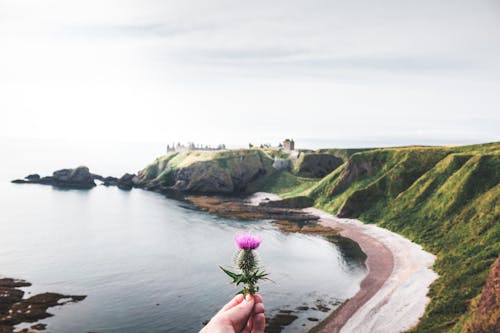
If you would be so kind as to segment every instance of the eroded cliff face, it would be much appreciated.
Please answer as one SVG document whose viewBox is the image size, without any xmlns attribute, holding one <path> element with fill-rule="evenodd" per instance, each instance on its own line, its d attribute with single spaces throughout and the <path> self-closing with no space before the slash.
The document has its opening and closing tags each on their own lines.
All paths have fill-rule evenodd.
<svg viewBox="0 0 500 333">
<path fill-rule="evenodd" d="M 345 162 L 342 159 L 333 155 L 324 153 L 305 153 L 300 156 L 297 160 L 294 166 L 294 172 L 298 175 L 302 177 L 322 178 L 337 168 Z"/>
<path fill-rule="evenodd" d="M 461 333 L 495 333 L 500 332 L 500 257 L 498 257 L 491 267 L 488 278 L 481 294 L 472 304 L 471 314 L 464 326 Z"/>
<path fill-rule="evenodd" d="M 229 151 L 197 151 L 169 154 L 158 159 L 152 164 L 138 173 L 139 186 L 154 190 L 172 190 L 193 193 L 211 193 L 216 194 L 244 192 L 249 183 L 266 174 L 272 164 L 272 160 L 259 150 L 233 150 Z"/>
</svg>

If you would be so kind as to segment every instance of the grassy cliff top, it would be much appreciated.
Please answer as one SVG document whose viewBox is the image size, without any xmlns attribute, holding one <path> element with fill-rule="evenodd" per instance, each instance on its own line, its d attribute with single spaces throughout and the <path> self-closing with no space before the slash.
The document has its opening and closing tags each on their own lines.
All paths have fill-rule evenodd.
<svg viewBox="0 0 500 333">
<path fill-rule="evenodd" d="M 314 200 L 316 206 L 344 217 L 356 217 L 368 223 L 375 223 L 401 234 L 418 243 L 438 257 L 434 269 L 441 277 L 432 284 L 430 292 L 431 301 L 421 322 L 412 332 L 462 332 L 463 324 L 470 315 L 471 301 L 477 298 L 486 280 L 490 266 L 500 253 L 500 142 L 475 145 L 447 147 L 402 147 L 377 149 L 355 153 L 341 166 L 312 186 L 296 194 L 308 196 Z"/>
</svg>

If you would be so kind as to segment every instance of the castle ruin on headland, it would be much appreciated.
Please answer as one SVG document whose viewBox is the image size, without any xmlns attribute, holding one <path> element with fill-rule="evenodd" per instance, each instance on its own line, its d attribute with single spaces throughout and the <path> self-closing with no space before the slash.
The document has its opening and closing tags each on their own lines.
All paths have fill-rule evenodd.
<svg viewBox="0 0 500 333">
<path fill-rule="evenodd" d="M 262 144 L 253 146 L 255 145 L 251 143 L 248 144 L 249 149 L 255 148 L 266 149 L 273 149 L 282 150 L 286 151 L 291 152 L 295 150 L 295 143 L 293 139 L 286 139 L 282 142 L 279 142 L 278 146 L 272 146 L 271 144 L 267 143 Z"/>
<path fill-rule="evenodd" d="M 295 143 L 293 139 L 285 139 L 283 142 L 283 148 L 284 150 L 293 151 L 295 148 Z"/>
<path fill-rule="evenodd" d="M 219 145 L 215 147 L 208 145 L 196 144 L 192 142 L 190 142 L 186 145 L 179 142 L 177 144 L 173 143 L 172 145 L 167 145 L 167 153 L 172 152 L 198 151 L 208 151 L 225 150 L 226 148 L 225 144 L 219 144 Z"/>
</svg>

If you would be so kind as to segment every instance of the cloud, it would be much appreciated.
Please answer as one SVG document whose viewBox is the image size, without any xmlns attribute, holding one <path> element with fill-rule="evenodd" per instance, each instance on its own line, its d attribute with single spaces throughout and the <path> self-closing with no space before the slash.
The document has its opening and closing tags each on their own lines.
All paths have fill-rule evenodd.
<svg viewBox="0 0 500 333">
<path fill-rule="evenodd" d="M 498 137 L 500 76 L 500 7 L 496 1 L 471 2 L 458 0 L 440 1 L 319 1 L 297 0 L 276 1 L 198 0 L 174 1 L 161 0 L 59 1 L 0 0 L 0 88 L 3 93 L 0 105 L 5 121 L 0 124 L 0 133 L 22 135 L 85 136 L 91 126 L 93 135 L 134 138 L 162 138 L 171 134 L 173 139 L 197 135 L 196 142 L 212 135 L 219 141 L 230 142 L 239 138 L 245 143 L 255 132 L 255 127 L 278 136 L 341 138 L 348 141 L 362 137 L 367 142 L 374 136 L 388 142 L 431 139 L 437 142 L 442 133 L 443 141 L 459 136 L 474 139 Z M 68 114 L 86 115 L 78 128 Z M 183 126 L 171 125 L 174 118 L 178 124 L 190 124 L 188 133 Z"/>
</svg>

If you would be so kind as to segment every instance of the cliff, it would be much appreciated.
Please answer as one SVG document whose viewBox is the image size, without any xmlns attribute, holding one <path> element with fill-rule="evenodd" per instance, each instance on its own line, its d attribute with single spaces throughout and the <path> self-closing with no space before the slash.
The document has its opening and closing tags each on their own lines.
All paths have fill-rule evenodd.
<svg viewBox="0 0 500 333">
<path fill-rule="evenodd" d="M 325 176 L 331 172 L 344 163 L 343 159 L 335 156 L 336 155 L 325 153 L 301 153 L 299 157 L 296 161 L 293 169 L 296 174 L 303 177 L 321 178 Z"/>
<path fill-rule="evenodd" d="M 198 151 L 171 153 L 158 158 L 154 162 L 138 173 L 138 186 L 153 190 L 162 191 L 172 190 L 190 193 L 203 193 L 222 194 L 263 191 L 282 193 L 284 191 L 300 188 L 305 183 L 311 183 L 311 180 L 298 177 L 285 169 L 279 170 L 273 168 L 273 162 L 276 156 L 272 154 L 277 152 L 255 149 L 243 149 L 239 150 L 209 151 Z"/>
<path fill-rule="evenodd" d="M 470 314 L 470 302 L 478 296 L 485 283 L 490 265 L 500 254 L 500 231 L 499 227 L 500 215 L 499 197 L 500 191 L 500 143 L 457 147 L 417 147 L 378 149 L 353 154 L 346 163 L 324 178 L 317 185 L 299 194 L 308 196 L 314 200 L 316 206 L 344 217 L 355 217 L 370 223 L 376 222 L 380 225 L 416 241 L 438 257 L 434 268 L 440 277 L 431 287 L 430 295 L 432 299 L 421 323 L 413 332 L 460 332 L 464 319 Z"/>
</svg>

